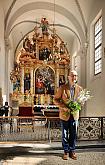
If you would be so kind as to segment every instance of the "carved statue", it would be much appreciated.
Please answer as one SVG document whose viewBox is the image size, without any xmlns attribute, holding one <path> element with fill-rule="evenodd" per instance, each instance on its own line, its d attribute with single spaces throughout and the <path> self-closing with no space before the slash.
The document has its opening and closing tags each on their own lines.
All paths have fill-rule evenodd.
<svg viewBox="0 0 105 165">
<path fill-rule="evenodd" d="M 41 19 L 41 23 L 42 33 L 44 34 L 48 34 L 48 22 L 46 18 L 45 17 Z"/>
</svg>

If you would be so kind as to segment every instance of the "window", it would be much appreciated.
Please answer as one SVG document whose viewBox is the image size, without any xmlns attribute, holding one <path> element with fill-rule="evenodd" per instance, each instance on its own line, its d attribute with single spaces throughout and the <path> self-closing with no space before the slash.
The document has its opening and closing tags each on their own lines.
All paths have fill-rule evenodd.
<svg viewBox="0 0 105 165">
<path fill-rule="evenodd" d="M 95 38 L 94 37 L 95 41 L 94 48 L 95 52 L 94 65 L 95 66 L 94 69 L 94 74 L 96 75 L 100 73 L 101 73 L 102 69 L 102 17 L 100 17 L 96 22 L 94 26 Z"/>
</svg>

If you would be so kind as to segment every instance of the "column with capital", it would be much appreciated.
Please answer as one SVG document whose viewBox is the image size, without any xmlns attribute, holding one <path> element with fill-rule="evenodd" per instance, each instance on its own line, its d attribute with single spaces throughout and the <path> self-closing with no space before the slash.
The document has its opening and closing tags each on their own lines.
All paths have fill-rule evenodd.
<svg viewBox="0 0 105 165">
<path fill-rule="evenodd" d="M 33 94 L 33 84 L 34 86 L 33 81 L 33 68 L 31 68 L 31 82 L 30 89 L 30 93 Z"/>
<path fill-rule="evenodd" d="M 21 70 L 21 92 L 23 96 L 23 102 L 24 100 L 24 67 L 22 67 Z"/>
<path fill-rule="evenodd" d="M 59 64 L 56 64 L 55 73 L 55 94 L 56 92 L 59 87 Z"/>
<path fill-rule="evenodd" d="M 36 52 L 35 50 L 36 55 L 36 59 L 39 59 L 39 52 L 38 41 L 36 39 Z"/>
<path fill-rule="evenodd" d="M 4 93 L 6 96 L 6 100 L 9 101 L 9 76 L 10 78 L 9 71 L 9 57 L 10 47 L 10 43 L 8 38 L 5 38 L 5 72 L 4 76 L 5 74 L 4 80 L 5 78 L 4 85 Z"/>
<path fill-rule="evenodd" d="M 65 65 L 64 75 L 65 77 L 65 82 L 69 81 L 68 80 L 68 69 L 69 71 L 68 65 Z"/>
<path fill-rule="evenodd" d="M 33 94 L 33 89 L 34 85 L 33 82 L 34 84 L 33 79 L 33 68 L 31 68 L 31 76 L 30 89 L 31 99 L 30 97 L 31 101 L 31 104 L 33 104 L 33 99 L 34 101 Z"/>
</svg>

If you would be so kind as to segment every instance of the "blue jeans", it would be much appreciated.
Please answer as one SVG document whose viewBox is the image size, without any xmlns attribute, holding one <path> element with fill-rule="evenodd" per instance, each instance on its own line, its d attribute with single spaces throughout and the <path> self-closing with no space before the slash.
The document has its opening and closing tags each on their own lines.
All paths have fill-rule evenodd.
<svg viewBox="0 0 105 165">
<path fill-rule="evenodd" d="M 62 144 L 64 151 L 64 152 L 68 153 L 69 152 L 75 151 L 76 137 L 76 131 L 77 125 L 76 126 L 77 122 L 77 121 L 69 119 L 68 121 L 61 120 L 62 135 Z"/>
</svg>

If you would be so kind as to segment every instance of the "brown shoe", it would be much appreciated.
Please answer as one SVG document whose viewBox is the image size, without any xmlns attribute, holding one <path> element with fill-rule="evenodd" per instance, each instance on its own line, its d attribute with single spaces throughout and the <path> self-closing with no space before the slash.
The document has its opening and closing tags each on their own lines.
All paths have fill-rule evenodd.
<svg viewBox="0 0 105 165">
<path fill-rule="evenodd" d="M 68 160 L 68 154 L 64 152 L 63 159 L 64 160 Z"/>
<path fill-rule="evenodd" d="M 75 160 L 77 160 L 77 156 L 76 156 L 75 152 L 70 152 L 69 155 L 69 157 Z"/>
</svg>

